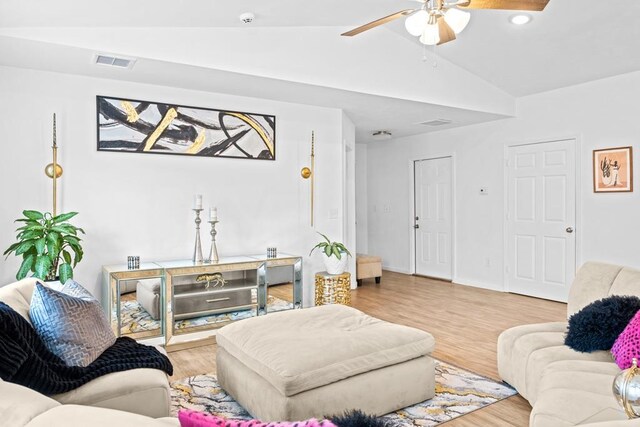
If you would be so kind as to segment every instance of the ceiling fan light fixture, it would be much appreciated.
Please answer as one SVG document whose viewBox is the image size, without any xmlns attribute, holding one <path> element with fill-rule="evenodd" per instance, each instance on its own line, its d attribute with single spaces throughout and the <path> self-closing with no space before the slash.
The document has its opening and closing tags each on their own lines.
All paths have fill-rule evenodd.
<svg viewBox="0 0 640 427">
<path fill-rule="evenodd" d="M 440 32 L 436 16 L 431 15 L 427 24 L 420 38 L 420 42 L 426 45 L 437 45 L 440 41 Z"/>
<path fill-rule="evenodd" d="M 421 36 L 427 24 L 429 18 L 429 14 L 426 10 L 422 9 L 408 17 L 405 21 L 405 28 L 411 35 L 416 36 Z"/>
<path fill-rule="evenodd" d="M 444 15 L 445 22 L 449 25 L 456 35 L 462 32 L 470 22 L 471 15 L 469 12 L 465 11 L 455 8 L 449 8 Z"/>
<path fill-rule="evenodd" d="M 530 15 L 526 14 L 515 14 L 517 15 L 512 15 L 509 19 L 510 22 L 515 25 L 525 25 L 531 22 L 532 18 Z"/>
</svg>

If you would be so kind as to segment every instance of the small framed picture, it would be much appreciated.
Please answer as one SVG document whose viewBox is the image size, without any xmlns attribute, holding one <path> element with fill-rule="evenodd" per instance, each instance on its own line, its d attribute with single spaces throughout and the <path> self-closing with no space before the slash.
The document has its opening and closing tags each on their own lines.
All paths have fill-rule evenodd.
<svg viewBox="0 0 640 427">
<path fill-rule="evenodd" d="M 594 185 L 594 192 L 598 193 L 613 192 L 633 192 L 633 175 L 632 152 L 632 146 L 602 149 L 593 151 Z"/>
</svg>

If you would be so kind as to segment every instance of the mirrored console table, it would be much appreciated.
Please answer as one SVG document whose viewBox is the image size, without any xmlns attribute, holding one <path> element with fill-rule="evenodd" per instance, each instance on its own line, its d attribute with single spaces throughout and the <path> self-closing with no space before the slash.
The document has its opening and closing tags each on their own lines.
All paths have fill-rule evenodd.
<svg viewBox="0 0 640 427">
<path fill-rule="evenodd" d="M 164 261 L 141 264 L 139 269 L 128 269 L 126 265 L 103 266 L 103 305 L 116 336 L 129 336 L 138 340 L 148 340 L 152 343 L 165 345 L 169 351 L 201 344 L 215 335 L 215 330 L 231 322 L 271 312 L 302 308 L 302 257 L 280 253 L 275 259 L 260 255 L 239 256 L 222 258 L 216 263 L 195 263 L 190 260 Z M 280 284 L 276 286 L 270 286 L 270 276 Z M 289 279 L 282 280 L 283 270 Z"/>
</svg>

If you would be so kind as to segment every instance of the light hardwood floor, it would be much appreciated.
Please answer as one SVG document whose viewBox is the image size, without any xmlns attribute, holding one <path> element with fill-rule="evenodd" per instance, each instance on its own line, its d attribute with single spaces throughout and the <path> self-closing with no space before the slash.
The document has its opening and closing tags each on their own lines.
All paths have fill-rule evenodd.
<svg viewBox="0 0 640 427">
<path fill-rule="evenodd" d="M 352 305 L 368 314 L 385 320 L 418 328 L 429 332 L 437 339 L 434 357 L 499 381 L 496 362 L 496 344 L 498 335 L 507 328 L 522 324 L 564 320 L 567 305 L 534 298 L 458 285 L 436 280 L 384 271 L 381 285 L 376 285 L 373 280 L 368 280 L 352 294 Z M 499 426 L 527 426 L 531 407 L 521 396 L 515 396 L 456 419 L 445 425 L 454 427 Z M 215 344 L 171 353 L 170 357 L 174 365 L 174 379 L 198 374 L 215 372 Z M 289 290 L 282 287 L 273 289 L 273 294 L 280 297 L 289 294 Z"/>
</svg>

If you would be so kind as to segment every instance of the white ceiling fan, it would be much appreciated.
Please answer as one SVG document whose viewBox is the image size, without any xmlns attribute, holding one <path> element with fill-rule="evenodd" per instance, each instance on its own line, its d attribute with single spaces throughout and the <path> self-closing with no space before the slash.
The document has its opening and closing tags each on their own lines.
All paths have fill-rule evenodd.
<svg viewBox="0 0 640 427">
<path fill-rule="evenodd" d="M 492 9 L 538 11 L 543 11 L 550 0 L 460 0 L 456 1 L 436 0 L 417 0 L 423 4 L 420 9 L 406 9 L 371 22 L 342 34 L 342 36 L 354 36 L 371 29 L 406 16 L 405 27 L 409 33 L 420 38 L 421 43 L 428 45 L 440 45 L 455 40 L 457 35 L 465 29 L 470 20 L 471 14 L 463 9 Z"/>
</svg>

